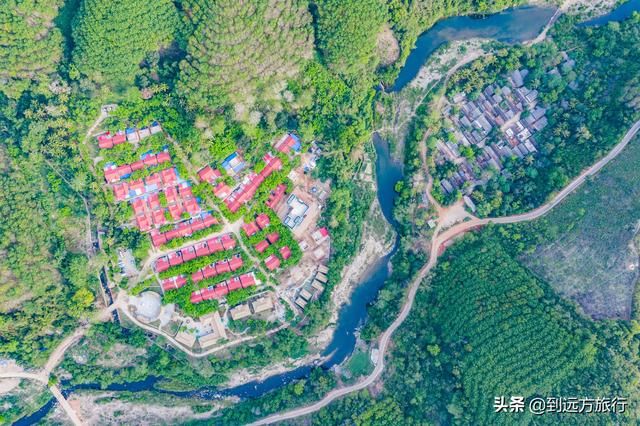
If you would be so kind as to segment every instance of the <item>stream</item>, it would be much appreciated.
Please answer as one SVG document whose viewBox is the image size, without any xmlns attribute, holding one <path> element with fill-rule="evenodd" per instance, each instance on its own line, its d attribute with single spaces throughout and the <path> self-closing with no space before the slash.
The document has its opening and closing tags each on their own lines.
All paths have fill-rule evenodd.
<svg viewBox="0 0 640 426">
<path fill-rule="evenodd" d="M 377 261 L 364 280 L 354 289 L 349 303 L 341 308 L 332 340 L 322 354 L 326 359 L 322 364 L 303 366 L 288 372 L 272 376 L 263 381 L 257 381 L 226 389 L 207 388 L 181 392 L 156 389 L 155 384 L 163 378 L 150 376 L 143 381 L 109 385 L 106 390 L 119 391 L 143 391 L 148 390 L 166 393 L 181 397 L 194 397 L 213 399 L 235 396 L 243 399 L 256 398 L 291 382 L 308 376 L 314 367 L 328 369 L 345 361 L 355 348 L 357 331 L 366 319 L 367 307 L 375 301 L 380 290 L 389 276 L 389 261 L 397 250 L 397 239 L 392 252 Z M 391 90 L 398 91 L 407 85 L 417 74 L 422 66 L 436 49 L 447 41 L 477 38 L 489 38 L 509 43 L 516 43 L 534 38 L 554 13 L 554 8 L 526 6 L 504 11 L 484 18 L 472 17 L 455 17 L 442 20 L 420 36 L 398 76 Z M 393 216 L 392 210 L 396 198 L 395 185 L 402 177 L 402 165 L 391 157 L 388 144 L 375 133 L 372 140 L 376 151 L 376 176 L 378 187 L 377 195 L 385 218 L 396 230 L 398 225 Z M 640 10 L 640 0 L 631 0 L 607 14 L 581 24 L 595 26 L 628 18 L 635 11 Z M 31 425 L 40 421 L 49 413 L 55 402 L 54 398 L 34 413 L 15 422 L 14 426 Z M 77 390 L 101 389 L 98 384 L 65 385 L 63 392 L 66 397 Z"/>
</svg>

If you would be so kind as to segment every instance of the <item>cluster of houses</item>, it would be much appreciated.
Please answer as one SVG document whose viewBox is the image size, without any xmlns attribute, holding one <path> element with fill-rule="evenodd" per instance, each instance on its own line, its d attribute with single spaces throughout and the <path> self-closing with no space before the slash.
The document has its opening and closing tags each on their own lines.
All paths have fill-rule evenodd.
<svg viewBox="0 0 640 426">
<path fill-rule="evenodd" d="M 265 230 L 270 224 L 270 219 L 268 215 L 261 213 L 254 220 L 242 225 L 242 229 L 248 237 L 255 235 L 258 231 Z M 279 241 L 280 237 L 279 232 L 273 232 L 266 235 L 265 239 L 255 244 L 254 248 L 259 253 L 264 253 L 265 250 Z M 270 254 L 264 261 L 265 266 L 268 270 L 273 271 L 280 267 L 281 263 L 280 258 L 275 254 Z M 292 254 L 290 247 L 286 246 L 279 247 L 278 252 L 283 261 L 290 258 Z"/>
<path fill-rule="evenodd" d="M 208 300 L 220 299 L 231 292 L 256 285 L 256 279 L 254 273 L 246 273 L 224 281 L 213 286 L 210 286 L 206 288 L 192 292 L 190 299 L 191 303 L 196 304 Z"/>
<path fill-rule="evenodd" d="M 241 320 L 248 317 L 252 315 L 257 315 L 274 309 L 273 299 L 268 295 L 266 295 L 255 299 L 247 303 L 243 303 L 229 310 L 229 314 L 234 321 Z"/>
<path fill-rule="evenodd" d="M 167 270 L 173 266 L 179 265 L 188 261 L 211 254 L 222 251 L 231 250 L 235 248 L 237 243 L 232 234 L 225 234 L 219 237 L 214 237 L 210 239 L 182 249 L 172 252 L 165 256 L 163 256 L 156 260 L 154 266 L 155 271 L 159 273 Z"/>
<path fill-rule="evenodd" d="M 113 185 L 113 189 L 114 195 L 117 201 L 124 201 L 142 196 L 146 194 L 156 192 L 174 186 L 178 184 L 178 176 L 175 168 L 171 167 L 152 174 L 142 179 L 137 179 L 130 181 L 124 181 Z"/>
<path fill-rule="evenodd" d="M 439 182 L 445 193 L 452 193 L 461 188 L 469 181 L 468 190 L 483 182 L 483 171 L 491 169 L 502 171 L 504 159 L 514 157 L 522 158 L 536 153 L 538 143 L 535 138 L 535 134 L 547 126 L 546 109 L 538 104 L 539 91 L 530 89 L 524 85 L 524 81 L 529 72 L 526 68 L 509 73 L 505 86 L 495 83 L 488 86 L 474 100 L 468 99 L 466 93 L 459 93 L 453 96 L 452 103 L 445 110 L 445 114 L 453 125 L 453 140 L 437 142 L 438 155 L 435 162 L 439 164 L 448 161 L 457 165 L 455 172 Z M 462 155 L 460 150 L 465 147 L 475 147 L 473 158 Z"/>
<path fill-rule="evenodd" d="M 149 167 L 153 167 L 165 163 L 171 163 L 171 158 L 169 152 L 163 151 L 157 154 L 149 153 L 143 155 L 141 159 L 132 163 L 118 166 L 112 163 L 108 163 L 103 170 L 105 179 L 107 183 L 115 183 L 130 176 L 134 172 Z"/>
<path fill-rule="evenodd" d="M 241 254 L 236 254 L 231 257 L 232 258 L 220 260 L 204 267 L 195 272 L 191 276 L 191 278 L 194 283 L 198 283 L 202 281 L 225 273 L 234 272 L 241 268 L 243 265 L 243 260 Z M 161 283 L 163 291 L 167 291 L 181 288 L 187 283 L 187 279 L 183 274 L 165 279 Z"/>
<path fill-rule="evenodd" d="M 301 288 L 295 301 L 296 305 L 302 309 L 304 309 L 308 302 L 318 297 L 324 291 L 328 278 L 326 274 L 328 273 L 328 268 L 324 265 L 318 265 L 317 270 L 311 281 Z"/>
<path fill-rule="evenodd" d="M 167 218 L 165 214 L 165 208 L 161 205 L 158 193 L 154 192 L 144 197 L 139 197 L 131 200 L 137 226 L 143 232 L 149 231 L 154 226 L 158 227 L 163 225 L 167 222 Z M 185 181 L 176 186 L 170 186 L 164 191 L 167 202 L 167 211 L 172 221 L 177 221 L 181 219 L 183 214 L 187 212 L 189 216 L 195 216 L 200 215 L 202 211 L 196 199 L 193 195 L 191 188 Z M 180 226 L 180 231 L 172 233 L 176 236 L 190 235 L 195 227 L 203 229 L 217 223 L 217 221 L 209 212 L 203 217 L 189 224 Z M 154 244 L 161 241 L 162 237 L 156 236 L 155 241 L 152 237 Z M 168 240 L 165 235 L 164 241 Z"/>
<path fill-rule="evenodd" d="M 154 121 L 150 126 L 146 127 L 146 126 L 139 129 L 135 128 L 127 128 L 123 131 L 117 131 L 114 135 L 107 131 L 97 137 L 99 148 L 104 149 L 110 149 L 117 145 L 127 142 L 136 143 L 154 134 L 162 132 L 162 129 L 159 123 Z"/>
<path fill-rule="evenodd" d="M 194 233 L 204 229 L 206 229 L 219 223 L 218 219 L 213 216 L 210 212 L 206 211 L 183 222 L 178 223 L 171 229 L 161 233 L 159 229 L 152 229 L 150 233 L 152 243 L 156 248 L 174 239 L 178 238 L 189 237 Z"/>
</svg>

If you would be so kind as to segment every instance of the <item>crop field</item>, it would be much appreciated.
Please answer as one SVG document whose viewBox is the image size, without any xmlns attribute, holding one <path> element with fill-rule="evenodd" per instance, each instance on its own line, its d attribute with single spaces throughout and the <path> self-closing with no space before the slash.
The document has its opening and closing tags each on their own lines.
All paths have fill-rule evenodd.
<svg viewBox="0 0 640 426">
<path fill-rule="evenodd" d="M 534 273 L 550 283 L 559 293 L 576 301 L 588 315 L 594 318 L 630 318 L 635 284 L 638 279 L 638 255 L 633 242 L 640 220 L 640 139 L 635 139 L 616 160 L 611 163 L 598 175 L 545 217 L 533 223 L 518 226 L 524 234 L 536 233 L 542 242 L 536 249 L 523 256 L 522 260 Z"/>
</svg>

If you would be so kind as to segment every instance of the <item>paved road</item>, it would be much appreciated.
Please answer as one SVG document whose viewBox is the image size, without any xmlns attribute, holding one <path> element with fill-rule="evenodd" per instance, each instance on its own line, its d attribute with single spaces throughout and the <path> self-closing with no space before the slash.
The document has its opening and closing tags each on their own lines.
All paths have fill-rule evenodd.
<svg viewBox="0 0 640 426">
<path fill-rule="evenodd" d="M 640 119 L 628 131 L 620 142 L 602 159 L 587 169 L 548 202 L 542 206 L 528 213 L 499 218 L 475 219 L 455 225 L 441 234 L 435 235 L 432 241 L 430 252 L 429 261 L 421 270 L 410 286 L 407 299 L 398 316 L 386 331 L 380 336 L 379 345 L 379 360 L 372 373 L 363 380 L 353 385 L 332 390 L 324 398 L 313 404 L 295 409 L 281 414 L 276 414 L 265 418 L 251 424 L 253 426 L 272 424 L 310 414 L 323 408 L 339 397 L 364 389 L 376 381 L 381 375 L 385 367 L 385 354 L 393 334 L 405 320 L 411 309 L 417 292 L 421 283 L 437 262 L 437 258 L 441 247 L 449 240 L 470 230 L 488 223 L 508 224 L 533 220 L 542 216 L 555 207 L 584 182 L 589 177 L 594 175 L 613 159 L 618 156 L 638 132 L 640 128 Z"/>
</svg>

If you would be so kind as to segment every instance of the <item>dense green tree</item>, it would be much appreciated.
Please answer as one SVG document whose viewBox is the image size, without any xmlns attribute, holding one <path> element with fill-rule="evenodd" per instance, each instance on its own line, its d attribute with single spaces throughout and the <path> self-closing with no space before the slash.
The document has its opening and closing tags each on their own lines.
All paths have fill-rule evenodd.
<svg viewBox="0 0 640 426">
<path fill-rule="evenodd" d="M 55 71 L 62 54 L 62 36 L 53 23 L 62 2 L 58 0 L 5 0 L 0 7 L 0 62 L 0 91 L 11 97 L 16 98 L 34 82 L 46 83 L 49 75 Z"/>
<path fill-rule="evenodd" d="M 364 78 L 377 66 L 377 59 L 375 55 L 376 38 L 386 18 L 385 7 L 380 0 L 319 0 L 317 4 L 317 24 L 318 46 L 328 67 L 345 76 L 354 76 L 360 73 L 365 73 L 359 77 Z"/>
<path fill-rule="evenodd" d="M 74 21 L 73 34 L 75 45 L 73 52 L 73 62 L 79 71 L 95 82 L 115 85 L 119 83 L 131 85 L 142 63 L 147 55 L 169 45 L 173 39 L 180 20 L 172 0 L 83 0 Z"/>
<path fill-rule="evenodd" d="M 185 5 L 196 29 L 188 44 L 187 57 L 181 64 L 181 74 L 178 89 L 186 98 L 190 108 L 212 109 L 231 103 L 236 104 L 236 116 L 243 117 L 249 114 L 249 109 L 256 102 L 278 102 L 292 98 L 290 93 L 285 92 L 287 79 L 296 77 L 303 62 L 312 56 L 313 34 L 310 15 L 305 0 L 256 0 L 252 1 L 218 0 L 209 1 L 189 0 Z M 249 118 L 256 124 L 261 116 L 255 115 Z"/>
</svg>

